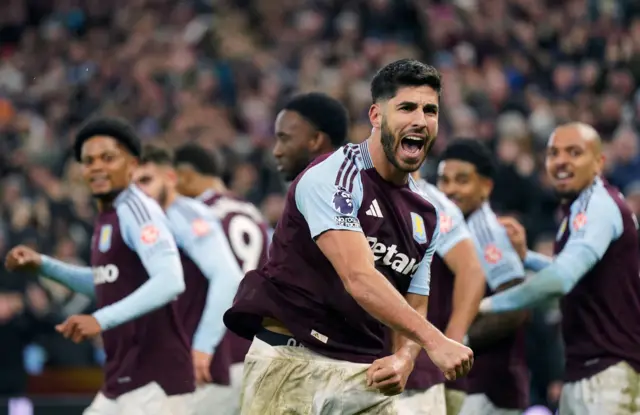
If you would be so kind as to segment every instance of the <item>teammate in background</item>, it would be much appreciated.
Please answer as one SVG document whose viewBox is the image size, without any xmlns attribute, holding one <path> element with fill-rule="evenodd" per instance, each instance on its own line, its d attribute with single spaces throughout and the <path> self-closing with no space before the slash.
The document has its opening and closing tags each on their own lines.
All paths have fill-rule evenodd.
<svg viewBox="0 0 640 415">
<path fill-rule="evenodd" d="M 450 338 L 459 342 L 464 342 L 468 328 L 475 319 L 479 304 L 484 295 L 486 282 L 481 264 L 478 258 L 473 240 L 460 209 L 433 185 L 420 178 L 419 173 L 415 172 L 414 177 L 418 186 L 429 198 L 439 211 L 440 236 L 431 268 L 430 300 L 427 319 Z M 416 361 L 414 369 L 407 382 L 406 390 L 401 399 L 405 407 L 415 415 L 425 414 L 434 415 L 442 414 L 457 415 L 465 398 L 465 378 L 445 383 L 445 378 L 423 351 Z"/>
<path fill-rule="evenodd" d="M 451 143 L 442 154 L 438 170 L 438 186 L 460 209 L 465 216 L 479 256 L 482 262 L 487 283 L 487 294 L 498 292 L 523 282 L 525 274 L 524 268 L 505 231 L 498 221 L 488 202 L 493 186 L 494 165 L 491 154 L 483 144 L 475 140 L 458 140 Z M 529 391 L 528 376 L 524 346 L 525 337 L 524 324 L 527 314 L 524 310 L 500 315 L 481 316 L 473 323 L 468 332 L 468 340 L 476 355 L 476 363 L 474 369 L 467 378 L 467 396 L 459 415 L 481 415 L 520 414 L 527 404 Z"/>
<path fill-rule="evenodd" d="M 325 94 L 314 92 L 295 96 L 287 102 L 276 118 L 275 127 L 276 143 L 273 150 L 273 155 L 277 161 L 278 169 L 284 176 L 287 181 L 292 181 L 317 157 L 334 151 L 346 142 L 348 131 L 349 120 L 347 111 L 341 103 Z"/>
<path fill-rule="evenodd" d="M 393 395 L 401 394 L 418 352 L 424 347 L 434 362 L 451 379 L 465 375 L 472 365 L 471 349 L 447 338 L 426 320 L 431 260 L 437 241 L 438 215 L 435 207 L 424 198 L 409 173 L 417 170 L 426 158 L 426 150 L 437 135 L 440 77 L 434 68 L 412 60 L 402 60 L 387 65 L 376 74 L 371 86 L 373 102 L 369 114 L 374 128 L 371 138 L 358 145 L 347 145 L 332 154 L 318 157 L 292 184 L 288 193 L 284 214 L 275 231 L 268 262 L 264 267 L 245 276 L 233 306 L 225 315 L 225 325 L 253 342 L 245 361 L 242 414 L 281 414 L 287 412 L 396 414 L 397 408 Z M 394 329 L 394 354 L 378 359 L 385 349 L 387 330 L 381 323 Z"/>
<path fill-rule="evenodd" d="M 256 207 L 248 202 L 232 196 L 226 188 L 221 178 L 221 164 L 215 156 L 200 146 L 189 144 L 176 150 L 174 160 L 177 176 L 177 189 L 183 195 L 197 199 L 206 204 L 219 219 L 234 256 L 243 273 L 250 271 L 262 265 L 266 260 L 269 241 L 269 227 Z M 239 409 L 244 357 L 250 345 L 248 341 L 227 330 L 220 347 L 230 352 L 231 362 L 219 361 L 223 357 L 216 354 L 213 358 L 213 366 L 230 364 L 230 386 L 214 385 L 205 385 L 196 391 L 195 401 L 198 414 L 207 415 L 211 413 L 211 408 L 216 408 L 216 414 L 235 414 Z M 226 404 L 221 407 L 218 402 L 226 398 Z"/>
<path fill-rule="evenodd" d="M 149 196 L 156 200 L 165 211 L 178 246 L 180 250 L 185 275 L 186 291 L 178 300 L 187 335 L 193 339 L 192 354 L 197 384 L 213 383 L 212 390 L 216 390 L 216 384 L 228 386 L 230 382 L 229 370 L 231 365 L 228 347 L 218 347 L 226 331 L 222 318 L 223 314 L 231 305 L 243 274 L 224 234 L 220 221 L 208 207 L 197 200 L 179 195 L 176 189 L 177 177 L 173 164 L 173 155 L 171 151 L 157 145 L 146 145 L 143 149 L 139 167 L 134 171 L 133 181 Z M 227 399 L 224 393 L 218 394 L 212 393 L 223 398 L 208 409 L 224 407 Z M 212 356 L 215 350 L 216 361 L 227 363 L 212 365 Z"/>
<path fill-rule="evenodd" d="M 194 389 L 194 376 L 189 347 L 190 343 L 184 333 L 174 300 L 185 288 L 180 258 L 166 218 L 158 204 L 129 183 L 140 153 L 140 142 L 132 127 L 119 119 L 97 118 L 89 121 L 78 131 L 74 144 L 75 157 L 82 165 L 82 172 L 96 201 L 99 212 L 91 245 L 91 268 L 66 264 L 22 246 L 13 249 L 7 254 L 6 269 L 33 269 L 75 291 L 95 297 L 98 309 L 93 315 L 73 315 L 56 328 L 65 336 L 76 342 L 102 334 L 106 355 L 105 384 L 84 415 L 114 415 L 131 413 L 148 415 L 169 414 L 178 415 L 191 413 L 186 399 Z"/>
<path fill-rule="evenodd" d="M 221 178 L 222 167 L 220 162 L 214 154 L 195 144 L 188 144 L 176 150 L 174 158 L 178 179 L 177 190 L 184 196 L 195 198 L 208 205 L 221 221 L 233 252 L 244 273 L 255 269 L 266 261 L 269 242 L 268 235 L 269 227 L 258 209 L 252 204 L 233 195 L 226 187 Z"/>
<path fill-rule="evenodd" d="M 566 358 L 565 381 L 560 402 L 560 415 L 624 414 L 637 414 L 640 409 L 640 396 L 637 391 L 640 384 L 640 288 L 638 252 L 638 223 L 620 193 L 599 179 L 604 163 L 599 135 L 592 127 L 581 123 L 572 123 L 557 127 L 547 145 L 546 169 L 555 190 L 562 200 L 564 218 L 557 233 L 554 259 L 527 251 L 524 230 L 513 220 L 506 222 L 514 243 L 527 267 L 539 272 L 523 284 L 483 300 L 480 312 L 505 312 L 529 307 L 547 299 L 561 297 L 562 324 Z"/>
</svg>

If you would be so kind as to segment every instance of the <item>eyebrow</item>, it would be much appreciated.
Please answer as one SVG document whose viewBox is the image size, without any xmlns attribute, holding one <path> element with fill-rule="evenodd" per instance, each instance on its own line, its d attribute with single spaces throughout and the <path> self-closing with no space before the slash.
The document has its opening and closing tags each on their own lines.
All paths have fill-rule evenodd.
<svg viewBox="0 0 640 415">
<path fill-rule="evenodd" d="M 418 104 L 414 102 L 410 101 L 404 101 L 397 104 L 396 108 L 405 107 L 411 107 L 415 108 L 418 107 Z M 423 108 L 428 109 L 428 110 L 433 112 L 437 112 L 439 108 L 440 107 L 436 104 L 429 103 L 424 105 Z"/>
</svg>

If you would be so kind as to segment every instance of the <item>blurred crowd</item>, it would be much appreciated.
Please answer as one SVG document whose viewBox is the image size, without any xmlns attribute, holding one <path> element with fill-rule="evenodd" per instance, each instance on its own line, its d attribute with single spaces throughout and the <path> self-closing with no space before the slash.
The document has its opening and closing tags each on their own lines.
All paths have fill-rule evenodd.
<svg viewBox="0 0 640 415">
<path fill-rule="evenodd" d="M 352 117 L 351 141 L 360 142 L 368 136 L 369 81 L 377 68 L 391 61 L 411 56 L 437 66 L 444 78 L 439 137 L 422 174 L 433 179 L 438 152 L 455 137 L 477 138 L 493 148 L 500 167 L 492 202 L 498 212 L 517 215 L 527 227 L 531 244 L 544 253 L 550 250 L 557 225 L 557 202 L 549 189 L 544 170 L 545 142 L 556 124 L 577 119 L 595 126 L 605 141 L 606 177 L 621 190 L 640 215 L 640 3 L 630 0 L 292 0 L 5 0 L 0 5 L 0 254 L 20 242 L 75 264 L 87 264 L 93 207 L 68 150 L 76 128 L 93 113 L 120 115 L 132 121 L 145 141 L 163 140 L 173 145 L 194 141 L 223 153 L 226 166 L 225 180 L 231 189 L 259 206 L 273 224 L 279 219 L 286 187 L 276 171 L 271 155 L 274 117 L 285 99 L 298 92 L 323 91 L 343 101 Z M 10 275 L 0 275 L 0 336 L 5 353 L 0 353 L 0 394 L 16 394 L 24 387 L 25 369 L 36 373 L 45 364 L 52 366 L 100 364 L 99 344 L 72 345 L 53 333 L 52 324 L 91 307 L 91 300 L 32 276 Z"/>
</svg>

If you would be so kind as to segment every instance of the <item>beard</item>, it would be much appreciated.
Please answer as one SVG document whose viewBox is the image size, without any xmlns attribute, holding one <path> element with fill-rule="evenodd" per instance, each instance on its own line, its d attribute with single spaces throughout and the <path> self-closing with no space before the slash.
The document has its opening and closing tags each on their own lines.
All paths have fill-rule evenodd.
<svg viewBox="0 0 640 415">
<path fill-rule="evenodd" d="M 414 167 L 402 167 L 396 156 L 398 146 L 401 145 L 400 139 L 397 140 L 387 123 L 386 117 L 383 117 L 381 124 L 381 141 L 384 153 L 389 162 L 398 170 L 404 173 L 412 173 L 421 167 L 422 163 L 420 163 Z"/>
<path fill-rule="evenodd" d="M 573 191 L 569 190 L 563 191 L 555 190 L 554 188 L 554 193 L 557 198 L 562 201 L 570 201 L 574 200 L 579 196 L 581 192 L 579 191 Z"/>
<path fill-rule="evenodd" d="M 167 185 L 163 185 L 160 190 L 160 192 L 158 196 L 158 202 L 160 206 L 165 207 L 168 197 L 168 192 Z"/>
<path fill-rule="evenodd" d="M 397 147 L 395 138 L 388 125 L 385 117 L 383 117 L 381 125 L 381 141 L 384 153 L 389 162 L 395 167 L 399 170 L 403 171 L 396 157 L 396 153 Z"/>
<path fill-rule="evenodd" d="M 124 189 L 125 188 L 120 188 L 122 189 L 113 189 L 108 192 L 100 193 L 96 193 L 92 194 L 92 197 L 102 203 L 109 203 L 113 202 Z"/>
<path fill-rule="evenodd" d="M 293 161 L 290 171 L 285 172 L 284 177 L 286 181 L 292 181 L 296 179 L 296 177 L 304 171 L 314 159 L 311 155 L 308 150 L 305 149 L 300 151 L 300 152 Z"/>
</svg>

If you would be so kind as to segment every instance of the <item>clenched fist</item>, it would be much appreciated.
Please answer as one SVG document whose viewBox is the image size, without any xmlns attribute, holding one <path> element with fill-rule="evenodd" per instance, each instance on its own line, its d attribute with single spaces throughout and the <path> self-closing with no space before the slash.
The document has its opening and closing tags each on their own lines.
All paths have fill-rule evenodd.
<svg viewBox="0 0 640 415">
<path fill-rule="evenodd" d="M 40 267 L 42 263 L 41 254 L 30 248 L 23 245 L 18 245 L 9 251 L 5 260 L 5 266 L 7 270 L 12 271 L 20 270 L 25 271 L 37 271 Z"/>
<path fill-rule="evenodd" d="M 385 395 L 390 396 L 396 395 L 403 392 L 408 378 L 412 371 L 414 366 L 414 361 L 406 356 L 396 354 L 391 355 L 374 361 L 367 371 L 367 386 L 373 387 L 377 389 Z"/>
<path fill-rule="evenodd" d="M 427 351 L 430 358 L 433 362 L 444 374 L 447 380 L 452 381 L 467 375 L 473 366 L 474 357 L 471 349 L 457 342 L 443 336 L 441 343 L 434 348 Z"/>
</svg>

